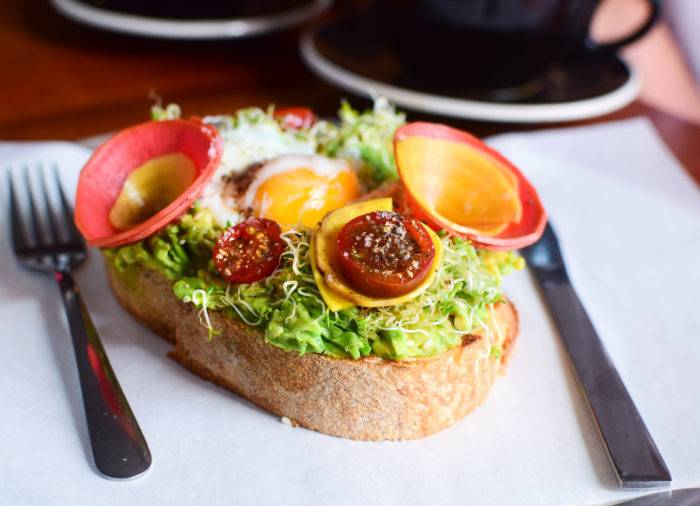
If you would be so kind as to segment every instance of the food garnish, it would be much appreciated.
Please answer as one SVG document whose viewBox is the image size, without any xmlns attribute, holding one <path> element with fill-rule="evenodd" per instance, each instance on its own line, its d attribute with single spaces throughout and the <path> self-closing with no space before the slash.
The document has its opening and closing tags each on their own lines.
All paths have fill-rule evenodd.
<svg viewBox="0 0 700 506">
<path fill-rule="evenodd" d="M 196 177 L 196 169 L 192 161 L 180 152 L 157 157 L 148 161 L 129 174 L 120 193 L 109 214 L 109 222 L 119 231 L 127 230 L 145 221 L 172 202 L 190 186 Z"/>
<path fill-rule="evenodd" d="M 440 124 L 422 123 L 410 123 L 398 129 L 394 138 L 395 155 L 398 172 L 406 190 L 408 202 L 414 216 L 426 222 L 435 230 L 445 230 L 453 234 L 468 238 L 477 246 L 499 250 L 520 248 L 535 242 L 541 236 L 546 220 L 546 214 L 535 189 L 518 169 L 501 155 L 470 134 Z"/>
<path fill-rule="evenodd" d="M 418 223 L 422 227 L 433 242 L 434 253 L 426 274 L 410 291 L 397 296 L 387 292 L 382 296 L 366 294 L 362 289 L 351 282 L 343 272 L 338 245 L 338 237 L 341 230 L 345 225 L 357 217 L 378 211 L 389 213 L 392 211 L 392 200 L 387 198 L 359 202 L 341 208 L 326 215 L 316 228 L 312 237 L 313 248 L 312 255 L 312 266 L 315 278 L 325 302 L 332 309 L 336 300 L 344 301 L 345 306 L 354 305 L 369 307 L 393 306 L 410 300 L 418 296 L 428 288 L 442 259 L 443 248 L 440 239 L 428 227 Z M 327 300 L 326 294 L 330 292 L 336 297 Z"/>
<path fill-rule="evenodd" d="M 345 224 L 338 234 L 337 245 L 341 270 L 349 282 L 361 292 L 370 296 L 383 297 L 403 295 L 411 291 L 424 279 L 435 256 L 435 247 L 431 238 L 425 227 L 414 218 L 403 216 L 395 212 L 375 211 L 357 217 Z"/>
<path fill-rule="evenodd" d="M 302 225 L 312 229 L 325 214 L 354 200 L 360 195 L 360 188 L 356 172 L 347 161 L 331 159 L 320 155 L 284 155 L 272 159 L 263 165 L 255 174 L 240 202 L 241 207 L 252 209 L 254 215 L 274 220 L 285 230 Z"/>
<path fill-rule="evenodd" d="M 219 165 L 222 152 L 222 142 L 215 129 L 198 121 L 190 120 L 171 120 L 146 123 L 123 130 L 96 150 L 81 172 L 78 184 L 75 209 L 75 222 L 90 246 L 111 247 L 132 243 L 150 236 L 185 213 L 189 209 Z"/>
<path fill-rule="evenodd" d="M 285 244 L 280 237 L 281 230 L 278 224 L 271 220 L 263 218 L 250 218 L 229 228 L 221 235 L 213 249 L 212 257 L 216 268 L 223 278 L 232 283 L 251 283 L 265 278 L 274 272 L 279 264 L 280 257 L 285 248 Z"/>
<path fill-rule="evenodd" d="M 285 127 L 297 130 L 306 129 L 312 126 L 316 122 L 317 117 L 311 109 L 304 107 L 288 107 L 275 109 L 273 116 Z"/>
</svg>

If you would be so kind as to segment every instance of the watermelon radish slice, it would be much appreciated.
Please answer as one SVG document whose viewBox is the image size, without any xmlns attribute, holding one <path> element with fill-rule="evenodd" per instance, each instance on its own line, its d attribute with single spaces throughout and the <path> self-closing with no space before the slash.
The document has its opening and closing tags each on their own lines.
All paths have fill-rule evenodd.
<svg viewBox="0 0 700 506">
<path fill-rule="evenodd" d="M 75 223 L 90 246 L 113 247 L 135 242 L 150 236 L 183 214 L 190 208 L 218 167 L 221 159 L 223 147 L 222 141 L 215 129 L 197 120 L 179 120 L 148 122 L 123 130 L 97 149 L 82 170 L 78 183 L 75 208 Z M 170 202 L 156 208 L 155 214 L 125 230 L 119 230 L 110 219 L 110 214 L 123 191 L 130 174 L 153 160 L 165 160 L 172 159 L 167 155 L 176 155 L 181 159 L 185 158 L 189 166 L 191 183 Z M 174 180 L 181 182 L 183 178 L 174 173 Z M 168 184 L 160 177 L 160 184 Z"/>
<path fill-rule="evenodd" d="M 500 154 L 469 133 L 439 124 L 418 122 L 408 124 L 398 129 L 394 137 L 394 147 L 398 173 L 406 191 L 407 201 L 413 215 L 437 230 L 442 230 L 471 240 L 476 246 L 494 250 L 506 250 L 522 248 L 536 242 L 543 232 L 547 217 L 536 190 L 520 171 Z"/>
</svg>

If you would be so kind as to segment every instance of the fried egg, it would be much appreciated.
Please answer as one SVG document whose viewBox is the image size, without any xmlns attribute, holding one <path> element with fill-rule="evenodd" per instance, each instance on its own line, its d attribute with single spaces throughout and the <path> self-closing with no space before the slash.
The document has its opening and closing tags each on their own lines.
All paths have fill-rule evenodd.
<svg viewBox="0 0 700 506">
<path fill-rule="evenodd" d="M 239 208 L 252 210 L 255 216 L 267 218 L 276 221 L 285 230 L 301 225 L 311 228 L 316 225 L 325 214 L 343 206 L 359 197 L 360 188 L 356 172 L 348 161 L 328 158 L 320 155 L 296 155 L 290 154 L 276 157 L 263 165 L 256 173 L 251 183 L 239 200 Z"/>
<path fill-rule="evenodd" d="M 300 138 L 293 133 L 282 130 L 274 120 L 265 120 L 265 114 L 261 111 L 258 121 L 240 122 L 235 125 L 232 116 L 208 116 L 203 120 L 217 128 L 223 140 L 224 150 L 221 164 L 200 197 L 200 204 L 212 212 L 217 222 L 222 226 L 239 222 L 243 217 L 238 205 L 228 192 L 226 178 L 245 170 L 253 164 L 267 161 L 282 154 L 291 153 L 311 156 L 316 150 L 316 143 L 310 138 Z"/>
</svg>

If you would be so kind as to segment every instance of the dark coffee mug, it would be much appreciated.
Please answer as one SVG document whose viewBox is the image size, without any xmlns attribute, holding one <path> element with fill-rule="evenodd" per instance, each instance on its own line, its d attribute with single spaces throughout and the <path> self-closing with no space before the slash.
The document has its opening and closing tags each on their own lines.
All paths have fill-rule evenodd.
<svg viewBox="0 0 700 506">
<path fill-rule="evenodd" d="M 589 37 L 589 27 L 599 0 L 378 0 L 376 6 L 379 18 L 400 61 L 422 80 L 481 89 L 506 89 L 522 86 L 535 79 L 557 60 L 580 57 L 584 53 L 611 52 L 640 38 L 652 27 L 659 14 L 659 0 L 647 0 L 651 9 L 646 21 L 633 33 L 619 40 L 604 44 L 597 44 Z"/>
</svg>

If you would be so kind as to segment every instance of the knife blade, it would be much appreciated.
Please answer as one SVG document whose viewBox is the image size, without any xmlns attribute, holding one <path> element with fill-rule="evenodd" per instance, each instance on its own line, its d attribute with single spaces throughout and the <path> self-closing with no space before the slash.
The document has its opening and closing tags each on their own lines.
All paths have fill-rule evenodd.
<svg viewBox="0 0 700 506">
<path fill-rule="evenodd" d="M 583 392 L 621 487 L 627 489 L 662 487 L 670 485 L 671 475 L 645 424 L 574 289 L 568 275 L 554 230 L 548 222 L 541 240 L 521 251 L 547 305 Z"/>
</svg>

